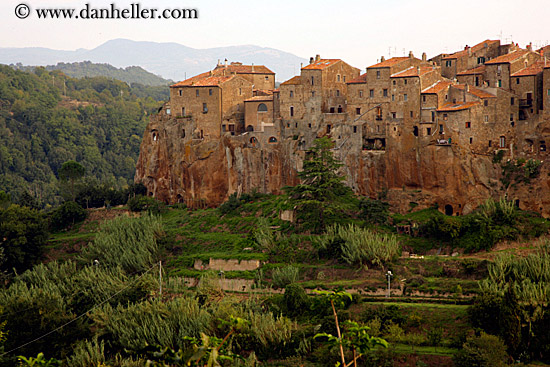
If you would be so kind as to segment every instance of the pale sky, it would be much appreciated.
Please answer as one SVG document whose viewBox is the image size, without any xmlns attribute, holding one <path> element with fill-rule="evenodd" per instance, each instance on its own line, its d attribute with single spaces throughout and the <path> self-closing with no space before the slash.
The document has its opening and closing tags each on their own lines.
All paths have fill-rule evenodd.
<svg viewBox="0 0 550 367">
<path fill-rule="evenodd" d="M 383 55 L 401 56 L 411 50 L 419 58 L 424 51 L 430 57 L 443 52 L 453 52 L 486 39 L 500 39 L 506 43 L 512 40 L 523 47 L 531 41 L 536 46 L 550 43 L 550 5 L 548 0 L 474 0 L 452 1 L 418 0 L 343 0 L 337 1 L 315 0 L 140 0 L 0 0 L 0 47 L 43 47 L 67 50 L 82 48 L 91 49 L 111 39 L 124 38 L 139 41 L 174 42 L 195 48 L 206 48 L 250 44 L 283 50 L 305 58 L 319 54 L 324 58 L 340 58 L 354 66 L 361 68 L 374 64 Z M 106 7 L 113 3 L 119 8 L 127 7 L 132 3 L 139 3 L 142 8 L 195 8 L 199 10 L 199 20 L 48 20 L 38 19 L 35 13 L 22 20 L 15 17 L 15 7 L 22 2 L 29 5 L 31 9 L 52 7 L 83 8 L 87 2 L 94 8 Z"/>
</svg>

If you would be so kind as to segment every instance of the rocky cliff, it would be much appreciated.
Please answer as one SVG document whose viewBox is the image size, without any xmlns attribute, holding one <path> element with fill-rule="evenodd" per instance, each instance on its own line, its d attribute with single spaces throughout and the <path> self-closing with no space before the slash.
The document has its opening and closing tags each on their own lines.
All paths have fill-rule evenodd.
<svg viewBox="0 0 550 367">
<path fill-rule="evenodd" d="M 422 208 L 437 204 L 441 210 L 455 215 L 469 213 L 488 197 L 498 198 L 506 194 L 509 199 L 515 200 L 522 209 L 533 210 L 550 217 L 550 177 L 547 163 L 541 164 L 540 173 L 528 183 L 523 182 L 513 183 L 507 189 L 501 184 L 502 170 L 501 163 L 492 163 L 493 155 L 477 154 L 457 144 L 437 145 L 430 141 L 413 137 L 389 136 L 384 150 L 364 150 L 356 148 L 358 144 L 346 143 L 344 136 L 335 131 L 332 136 L 336 141 L 335 155 L 345 163 L 342 173 L 346 175 L 348 184 L 357 194 L 375 198 L 383 194 L 396 211 L 404 212 L 414 207 Z M 303 136 L 282 137 L 278 143 L 264 143 L 260 138 L 256 144 L 250 144 L 250 135 L 232 136 L 228 135 L 218 140 L 196 139 L 180 136 L 181 123 L 175 119 L 152 118 L 145 132 L 137 165 L 135 180 L 143 182 L 147 187 L 150 195 L 168 203 L 184 202 L 189 206 L 216 206 L 225 201 L 230 194 L 248 192 L 255 190 L 266 193 L 280 193 L 283 186 L 296 184 L 305 154 Z M 514 159 L 513 152 L 507 151 L 503 161 Z"/>
</svg>

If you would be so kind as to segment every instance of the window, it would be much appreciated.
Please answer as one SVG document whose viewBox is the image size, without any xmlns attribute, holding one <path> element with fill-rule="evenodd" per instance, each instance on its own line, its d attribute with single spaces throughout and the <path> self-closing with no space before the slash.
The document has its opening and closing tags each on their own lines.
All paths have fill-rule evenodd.
<svg viewBox="0 0 550 367">
<path fill-rule="evenodd" d="M 425 103 L 426 101 L 426 97 L 424 94 L 422 97 L 422 102 Z"/>
<path fill-rule="evenodd" d="M 335 113 L 335 108 L 334 107 L 330 107 L 329 112 L 330 113 Z"/>
<path fill-rule="evenodd" d="M 393 80 L 393 84 L 395 87 L 396 83 L 396 80 Z"/>
<path fill-rule="evenodd" d="M 550 96 L 550 89 L 548 89 L 547 92 L 547 96 Z"/>
<path fill-rule="evenodd" d="M 343 81 L 345 84 L 346 80 L 346 76 L 343 77 Z"/>
<path fill-rule="evenodd" d="M 489 116 L 488 115 L 484 115 L 484 122 L 488 122 L 489 120 Z"/>
<path fill-rule="evenodd" d="M 343 113 L 343 109 L 341 105 L 339 105 L 337 110 L 339 114 L 340 113 Z"/>
<path fill-rule="evenodd" d="M 252 132 L 254 131 L 254 127 L 252 125 L 248 125 L 246 129 L 247 132 Z"/>
<path fill-rule="evenodd" d="M 469 143 L 472 144 L 473 143 L 473 139 L 471 136 L 469 139 Z"/>
<path fill-rule="evenodd" d="M 520 84 L 520 78 L 516 78 L 516 84 Z"/>
<path fill-rule="evenodd" d="M 256 144 L 257 142 L 257 138 L 255 137 L 251 137 L 249 141 L 251 142 L 249 143 Z"/>
<path fill-rule="evenodd" d="M 443 120 L 446 121 L 447 121 L 448 117 L 448 115 L 447 114 L 443 114 Z"/>
<path fill-rule="evenodd" d="M 353 132 L 356 133 L 357 133 L 357 126 L 353 126 Z"/>
<path fill-rule="evenodd" d="M 471 122 L 469 121 L 468 120 L 465 124 L 465 128 L 471 128 Z"/>
<path fill-rule="evenodd" d="M 311 110 L 312 115 L 315 111 L 313 107 L 312 106 Z"/>
<path fill-rule="evenodd" d="M 445 100 L 448 100 L 448 95 L 446 94 L 445 96 Z"/>
<path fill-rule="evenodd" d="M 340 95 L 340 90 L 336 90 L 336 97 L 339 97 Z"/>
<path fill-rule="evenodd" d="M 290 116 L 293 117 L 294 115 L 294 108 L 292 105 L 290 108 Z"/>
<path fill-rule="evenodd" d="M 511 97 L 510 103 L 512 104 L 510 105 L 514 105 L 515 99 L 514 101 L 514 97 Z"/>
<path fill-rule="evenodd" d="M 312 126 L 312 124 L 310 123 L 308 123 L 308 127 L 311 128 Z"/>
<path fill-rule="evenodd" d="M 428 127 L 426 130 L 426 135 L 429 136 L 431 135 L 431 128 Z"/>
<path fill-rule="evenodd" d="M 179 96 L 182 96 L 183 92 L 183 90 L 181 89 L 179 89 Z"/>
<path fill-rule="evenodd" d="M 207 103 L 203 103 L 203 113 L 207 113 L 208 112 Z"/>
<path fill-rule="evenodd" d="M 406 101 L 408 100 L 408 95 L 406 94 L 403 95 L 403 100 Z"/>
<path fill-rule="evenodd" d="M 416 137 L 418 137 L 419 133 L 418 127 L 416 126 L 414 126 L 413 129 L 413 135 Z"/>
<path fill-rule="evenodd" d="M 213 92 L 213 90 L 211 89 L 209 89 L 209 96 L 212 96 Z"/>
<path fill-rule="evenodd" d="M 314 96 L 315 98 L 315 91 L 313 91 L 311 93 L 313 98 Z"/>
<path fill-rule="evenodd" d="M 278 140 L 274 137 L 270 137 L 269 139 L 269 143 L 276 143 L 277 141 Z"/>
<path fill-rule="evenodd" d="M 392 94 L 391 99 L 393 101 L 395 101 L 395 95 Z"/>
<path fill-rule="evenodd" d="M 479 82 L 479 78 L 477 75 L 475 78 L 475 86 L 479 86 L 480 82 L 479 84 L 480 80 Z"/>
<path fill-rule="evenodd" d="M 196 97 L 199 97 L 199 89 L 196 89 Z"/>
<path fill-rule="evenodd" d="M 296 121 L 295 126 L 297 129 L 298 127 L 298 123 Z"/>
<path fill-rule="evenodd" d="M 166 109 L 166 114 L 169 115 L 171 114 L 171 109 L 169 108 Z"/>
<path fill-rule="evenodd" d="M 388 97 L 388 89 L 383 89 L 383 97 Z"/>
<path fill-rule="evenodd" d="M 260 103 L 258 106 L 257 111 L 260 112 L 267 112 L 268 110 L 267 105 L 263 103 Z"/>
<path fill-rule="evenodd" d="M 484 106 L 488 106 L 488 100 L 485 99 L 484 102 Z"/>
<path fill-rule="evenodd" d="M 363 90 L 360 90 L 359 93 L 359 97 L 363 97 Z"/>
<path fill-rule="evenodd" d="M 222 132 L 226 132 L 226 125 L 224 125 L 226 124 L 222 125 Z"/>
<path fill-rule="evenodd" d="M 413 118 L 414 118 L 414 112 L 412 111 L 410 111 L 410 117 Z"/>
<path fill-rule="evenodd" d="M 510 121 L 514 121 L 514 114 L 512 114 L 514 113 L 510 114 Z"/>
<path fill-rule="evenodd" d="M 497 68 L 497 75 L 501 75 L 502 69 L 502 65 L 498 65 Z"/>
<path fill-rule="evenodd" d="M 361 108 L 356 108 L 356 114 L 359 115 L 361 114 Z"/>
<path fill-rule="evenodd" d="M 441 135 L 444 131 L 443 125 L 441 123 L 439 126 L 439 132 Z"/>
<path fill-rule="evenodd" d="M 446 67 L 451 67 L 452 65 L 452 61 L 451 60 L 447 60 L 446 63 Z"/>
<path fill-rule="evenodd" d="M 269 76 L 265 76 L 265 81 L 269 81 Z"/>
<path fill-rule="evenodd" d="M 431 114 L 431 121 L 434 122 L 435 120 L 435 111 L 432 111 Z"/>
<path fill-rule="evenodd" d="M 341 77 L 338 73 L 337 78 L 337 82 L 340 82 L 341 78 Z"/>
<path fill-rule="evenodd" d="M 294 91 L 291 90 L 290 93 L 290 98 L 293 98 L 294 96 Z"/>
<path fill-rule="evenodd" d="M 478 57 L 477 60 L 477 64 L 484 64 L 485 62 L 485 57 Z"/>
<path fill-rule="evenodd" d="M 186 116 L 186 112 L 185 107 L 182 107 L 182 116 Z"/>
<path fill-rule="evenodd" d="M 381 75 L 381 74 L 380 70 L 377 70 L 376 74 L 376 78 L 379 79 L 380 79 Z"/>
<path fill-rule="evenodd" d="M 331 126 L 332 125 L 328 124 L 326 130 L 327 134 L 331 132 Z"/>
<path fill-rule="evenodd" d="M 380 106 L 376 108 L 376 120 L 382 120 L 382 109 Z"/>
<path fill-rule="evenodd" d="M 312 75 L 311 80 L 311 85 L 314 85 L 314 78 Z"/>
<path fill-rule="evenodd" d="M 505 148 L 506 146 L 506 140 L 505 136 L 500 136 L 499 141 L 499 147 L 501 148 Z"/>
<path fill-rule="evenodd" d="M 498 81 L 498 87 L 502 87 L 502 81 L 500 78 Z"/>
<path fill-rule="evenodd" d="M 374 89 L 371 89 L 369 92 L 369 94 L 370 98 L 374 98 Z"/>
<path fill-rule="evenodd" d="M 239 88 L 239 95 L 242 95 L 242 88 Z"/>
<path fill-rule="evenodd" d="M 490 139 L 488 142 L 488 146 L 491 147 L 492 146 L 492 142 Z"/>
<path fill-rule="evenodd" d="M 392 112 L 391 115 L 392 113 L 392 118 L 395 119 L 396 119 L 396 112 Z"/>
<path fill-rule="evenodd" d="M 407 79 L 404 79 L 404 85 L 407 85 L 408 81 Z"/>
</svg>

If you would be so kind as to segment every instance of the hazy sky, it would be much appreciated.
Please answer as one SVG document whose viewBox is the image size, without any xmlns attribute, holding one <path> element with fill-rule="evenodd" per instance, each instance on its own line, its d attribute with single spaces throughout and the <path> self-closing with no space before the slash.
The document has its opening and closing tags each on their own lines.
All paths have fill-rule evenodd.
<svg viewBox="0 0 550 367">
<path fill-rule="evenodd" d="M 461 49 L 467 44 L 472 45 L 486 39 L 499 39 L 517 42 L 523 47 L 530 41 L 537 45 L 547 44 L 550 39 L 550 4 L 548 0 L 465 0 L 461 1 L 407 0 L 342 0 L 338 1 L 312 0 L 225 0 L 135 0 L 0 0 L 0 47 L 43 47 L 68 50 L 80 48 L 91 49 L 111 39 L 124 38 L 139 41 L 174 42 L 196 48 L 251 44 L 284 50 L 305 58 L 318 54 L 325 58 L 341 58 L 354 66 L 363 68 L 374 63 L 382 55 L 402 55 L 411 49 L 418 58 L 425 51 L 429 56 Z M 120 9 L 137 2 L 144 8 L 195 8 L 199 10 L 199 20 L 41 20 L 33 13 L 24 21 L 15 17 L 15 6 L 25 2 L 31 9 L 48 7 L 83 8 L 87 2 L 94 8 L 106 7 L 113 3 Z"/>
</svg>

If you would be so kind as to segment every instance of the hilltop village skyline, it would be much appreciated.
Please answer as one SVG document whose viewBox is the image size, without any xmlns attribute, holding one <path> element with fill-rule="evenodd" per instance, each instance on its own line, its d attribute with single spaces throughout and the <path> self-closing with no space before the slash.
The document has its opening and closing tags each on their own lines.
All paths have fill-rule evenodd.
<svg viewBox="0 0 550 367">
<path fill-rule="evenodd" d="M 253 188 L 266 192 L 278 192 L 282 186 L 295 183 L 303 160 L 302 153 L 310 147 L 315 138 L 328 136 L 334 141 L 336 156 L 343 161 L 348 185 L 361 195 L 375 196 L 380 190 L 417 189 L 423 192 L 421 200 L 426 205 L 436 203 L 449 214 L 461 214 L 472 210 L 482 199 L 495 194 L 498 186 L 493 180 L 498 174 L 493 174 L 485 161 L 498 152 L 507 159 L 522 157 L 543 160 L 550 131 L 549 119 L 550 111 L 550 45 L 534 50 L 531 44 L 521 47 L 517 43 L 503 44 L 497 40 L 486 40 L 452 53 L 442 53 L 428 60 L 425 53 L 419 58 L 412 53 L 403 57 L 381 58 L 379 62 L 361 71 L 340 59 L 324 59 L 317 55 L 301 68 L 299 74 L 275 87 L 275 75 L 267 66 L 221 61 L 211 70 L 170 86 L 170 100 L 151 121 L 145 134 L 135 180 L 143 180 L 151 194 L 167 202 L 203 200 L 209 205 L 217 205 L 233 192 L 244 192 Z M 224 179 L 200 178 L 198 172 L 193 173 L 193 162 L 209 160 L 190 153 L 200 146 L 213 145 L 229 138 L 232 155 L 236 144 L 249 160 L 249 167 L 236 167 L 235 156 L 226 156 L 228 166 L 215 174 L 227 173 Z M 170 146 L 187 151 L 186 157 L 175 154 L 166 157 L 170 168 L 159 175 L 159 167 L 147 163 L 168 140 Z M 542 211 L 542 203 L 518 194 L 518 205 Z M 254 158 L 255 152 L 281 157 L 281 163 L 262 164 Z M 466 173 L 464 164 L 471 164 Z"/>
</svg>

